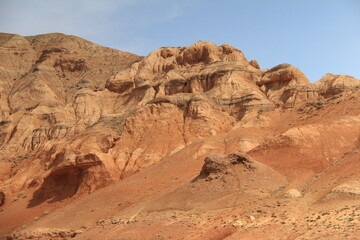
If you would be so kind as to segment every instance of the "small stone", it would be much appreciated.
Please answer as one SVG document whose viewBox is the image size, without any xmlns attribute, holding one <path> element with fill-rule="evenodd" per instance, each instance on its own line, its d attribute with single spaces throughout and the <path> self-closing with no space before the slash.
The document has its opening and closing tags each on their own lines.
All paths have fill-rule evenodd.
<svg viewBox="0 0 360 240">
<path fill-rule="evenodd" d="M 289 198 L 299 198 L 303 196 L 301 192 L 296 189 L 290 189 L 284 193 L 284 197 Z"/>
</svg>

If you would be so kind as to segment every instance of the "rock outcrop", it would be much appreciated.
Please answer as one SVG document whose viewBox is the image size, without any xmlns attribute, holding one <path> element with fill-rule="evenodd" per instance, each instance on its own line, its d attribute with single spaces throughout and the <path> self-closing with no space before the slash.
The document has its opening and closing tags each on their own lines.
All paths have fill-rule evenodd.
<svg viewBox="0 0 360 240">
<path fill-rule="evenodd" d="M 343 94 L 348 95 L 356 91 L 360 88 L 360 83 L 358 80 L 351 76 L 345 75 L 335 75 L 329 73 L 325 75 L 317 82 L 313 85 L 316 85 L 319 90 L 319 94 L 325 97 L 325 98 L 329 98 L 338 96 L 339 94 Z"/>
<path fill-rule="evenodd" d="M 230 154 L 226 156 L 225 156 L 218 154 L 212 154 L 205 158 L 205 162 L 200 173 L 200 175 L 205 177 L 211 174 L 216 174 L 220 173 L 229 174 L 231 173 L 226 171 L 228 168 L 229 170 L 229 166 L 239 164 L 243 166 L 244 168 L 249 170 L 255 168 L 253 164 L 253 160 L 250 159 L 250 157 L 244 154 Z"/>
<path fill-rule="evenodd" d="M 177 153 L 197 142 L 216 138 L 226 149 L 230 146 L 236 150 L 253 150 L 249 153 L 291 178 L 293 173 L 284 173 L 273 155 L 269 160 L 264 159 L 264 148 L 280 151 L 282 146 L 289 145 L 295 149 L 305 149 L 302 137 L 314 139 L 314 143 L 326 133 L 325 125 L 307 125 L 300 127 L 283 126 L 281 115 L 287 109 L 307 116 L 306 121 L 317 114 L 313 112 L 334 105 L 336 99 L 346 97 L 357 92 L 360 81 L 349 76 L 327 74 L 318 83 L 310 83 L 304 74 L 297 68 L 288 64 L 281 64 L 270 69 L 261 69 L 257 60 L 248 61 L 242 52 L 227 44 L 218 46 L 213 43 L 200 41 L 189 47 L 165 47 L 154 51 L 145 57 L 100 46 L 77 37 L 56 33 L 28 37 L 12 34 L 0 34 L 0 162 L 2 167 L 0 188 L 8 198 L 16 197 L 18 192 L 24 190 L 33 192 L 28 207 L 37 206 L 45 201 L 54 202 L 70 198 L 77 194 L 88 193 L 123 179 Z M 210 174 L 237 165 L 250 169 L 254 167 L 248 156 L 240 154 L 223 157 L 209 156 L 201 174 Z M 333 127 L 351 136 L 347 141 L 342 141 L 337 156 L 354 143 L 355 136 L 347 132 L 337 123 L 333 122 Z M 321 161 L 315 163 L 308 158 L 307 170 L 317 172 L 329 165 L 325 157 L 320 156 Z M 254 137 L 257 133 L 261 134 L 267 129 L 263 137 Z M 325 150 L 330 156 L 333 148 Z M 339 143 L 334 140 L 331 147 Z M 302 150 L 301 156 L 307 155 Z"/>
<path fill-rule="evenodd" d="M 310 83 L 306 76 L 298 69 L 294 67 L 289 64 L 281 64 L 276 66 L 265 72 L 261 78 L 257 83 L 261 88 L 268 98 L 273 102 L 278 105 L 286 104 L 292 106 L 295 102 L 294 96 L 298 89 L 302 88 Z"/>
<path fill-rule="evenodd" d="M 65 151 L 65 147 L 85 133 L 86 129 L 101 121 L 103 116 L 113 114 L 117 96 L 105 89 L 106 80 L 121 69 L 129 67 L 132 63 L 139 61 L 141 57 L 128 53 L 100 46 L 75 36 L 54 33 L 36 36 L 25 37 L 13 34 L 0 34 L 0 143 L 1 147 L 0 156 L 0 162 L 11 162 L 12 168 L 6 172 L 1 172 L 4 186 L 4 191 L 12 195 L 21 188 L 28 187 L 39 187 L 54 175 L 59 164 L 66 164 L 64 160 L 53 156 Z M 108 140 L 114 138 L 114 134 L 108 133 L 98 135 L 95 145 L 100 145 L 100 153 L 107 148 L 113 147 Z M 91 153 L 86 151 L 82 153 L 77 147 L 72 147 L 75 151 L 72 158 L 78 160 Z M 82 172 L 90 171 L 93 166 L 79 167 L 77 162 L 73 169 L 83 169 Z M 52 164 L 53 158 L 57 158 L 57 164 Z M 71 176 L 78 172 L 69 170 Z M 84 172 L 78 178 L 83 179 Z M 121 121 L 117 127 L 121 127 Z M 114 118 L 110 120 L 116 122 Z M 22 171 L 28 167 L 27 171 Z M 99 162 L 103 162 L 103 158 Z"/>
<path fill-rule="evenodd" d="M 273 108 L 273 103 L 269 101 L 261 90 L 256 86 L 256 82 L 260 81 L 263 71 L 254 66 L 247 61 L 242 52 L 228 45 L 217 46 L 209 42 L 198 42 L 190 47 L 176 48 L 161 48 L 151 53 L 139 62 L 135 63 L 129 68 L 119 72 L 106 83 L 109 90 L 125 95 L 124 99 L 128 104 L 136 93 L 138 100 L 139 98 L 138 94 L 142 89 L 141 100 L 146 99 L 146 101 L 138 101 L 134 103 L 141 106 L 153 98 L 156 101 L 166 101 L 173 102 L 170 100 L 164 100 L 171 96 L 176 99 L 180 95 L 184 104 L 188 103 L 190 98 L 185 96 L 199 96 L 198 99 L 203 101 L 212 102 L 225 108 L 228 108 L 232 115 L 240 119 L 246 110 L 254 107 L 268 110 Z M 144 97 L 149 95 L 151 98 Z"/>
</svg>

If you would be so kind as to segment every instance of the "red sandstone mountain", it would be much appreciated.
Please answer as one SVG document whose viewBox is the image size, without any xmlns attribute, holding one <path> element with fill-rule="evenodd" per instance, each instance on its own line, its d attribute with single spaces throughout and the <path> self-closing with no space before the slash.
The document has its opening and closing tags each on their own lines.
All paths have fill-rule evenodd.
<svg viewBox="0 0 360 240">
<path fill-rule="evenodd" d="M 358 239 L 360 218 L 359 143 L 360 118 L 359 91 L 360 81 L 350 76 L 327 74 L 317 82 L 311 84 L 300 70 L 288 64 L 281 64 L 270 69 L 261 69 L 255 60 L 248 61 L 242 52 L 226 44 L 219 46 L 209 42 L 198 42 L 189 47 L 157 49 L 145 57 L 99 46 L 78 37 L 61 34 L 49 34 L 27 37 L 11 34 L 0 34 L 0 231 L 8 239 L 271 239 L 306 239 L 319 237 L 325 239 Z"/>
</svg>

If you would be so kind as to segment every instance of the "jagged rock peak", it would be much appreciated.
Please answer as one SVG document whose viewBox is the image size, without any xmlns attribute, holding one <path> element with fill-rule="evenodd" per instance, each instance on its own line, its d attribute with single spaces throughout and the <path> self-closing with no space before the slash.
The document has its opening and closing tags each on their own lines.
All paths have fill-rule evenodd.
<svg viewBox="0 0 360 240">
<path fill-rule="evenodd" d="M 239 50 L 227 44 L 224 44 L 218 47 L 215 43 L 204 41 L 199 41 L 188 47 L 180 47 L 176 48 L 172 47 L 164 47 L 156 50 L 150 53 L 144 60 L 144 62 L 149 63 L 154 63 L 151 65 L 156 65 L 158 64 L 163 66 L 162 68 L 154 69 L 152 70 L 163 71 L 168 71 L 172 69 L 180 68 L 184 67 L 188 67 L 192 65 L 210 64 L 217 61 L 236 61 L 241 62 L 245 64 L 247 61 L 243 53 Z"/>
<path fill-rule="evenodd" d="M 107 84 L 107 88 L 111 91 L 122 93 L 145 84 L 154 86 L 171 80 L 182 80 L 194 78 L 194 74 L 207 74 L 221 70 L 228 71 L 232 69 L 247 70 L 260 74 L 259 65 L 255 62 L 249 63 L 241 51 L 227 44 L 218 46 L 213 42 L 199 41 L 188 47 L 163 47 L 152 52 L 140 61 L 133 64 L 130 68 L 120 71 L 114 76 L 110 78 Z"/>
</svg>

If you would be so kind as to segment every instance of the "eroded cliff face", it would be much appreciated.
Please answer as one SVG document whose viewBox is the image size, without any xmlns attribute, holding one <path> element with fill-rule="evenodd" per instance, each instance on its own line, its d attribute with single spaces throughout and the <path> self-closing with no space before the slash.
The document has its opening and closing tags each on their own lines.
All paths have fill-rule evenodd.
<svg viewBox="0 0 360 240">
<path fill-rule="evenodd" d="M 2 166 L 8 170 L 2 173 L 2 188 L 11 195 L 15 189 L 31 187 L 36 188 L 47 183 L 52 176 L 61 174 L 75 185 L 79 185 L 89 177 L 84 177 L 85 172 L 91 172 L 92 167 L 99 165 L 100 171 L 106 176 L 110 175 L 114 166 L 108 167 L 105 160 L 99 160 L 99 154 L 106 152 L 112 146 L 114 139 L 119 133 L 119 129 L 104 131 L 94 139 L 83 136 L 87 128 L 101 122 L 104 117 L 115 114 L 116 95 L 105 89 L 106 80 L 120 70 L 128 67 L 142 58 L 133 54 L 99 46 L 78 37 L 55 33 L 28 37 L 11 34 L 0 34 L 0 56 L 1 60 L 0 75 L 0 140 L 1 150 L 0 155 Z M 89 151 L 81 152 L 82 147 L 76 146 L 78 137 L 83 139 L 82 145 L 87 141 L 95 140 L 94 147 Z"/>
<path fill-rule="evenodd" d="M 45 202 L 54 202 L 85 192 L 91 192 L 125 178 L 184 149 L 199 141 L 224 136 L 215 145 L 224 144 L 226 149 L 233 149 L 237 152 L 249 152 L 261 159 L 264 147 L 273 147 L 275 152 L 288 139 L 295 139 L 312 127 L 293 128 L 284 124 L 279 114 L 285 111 L 303 113 L 304 121 L 315 118 L 313 112 L 326 106 L 331 106 L 337 98 L 343 98 L 356 92 L 360 81 L 347 75 L 326 75 L 318 82 L 312 84 L 300 70 L 288 64 L 281 64 L 270 69 L 261 69 L 255 60 L 248 61 L 242 52 L 226 44 L 219 46 L 209 42 L 198 42 L 189 47 L 174 48 L 168 47 L 156 50 L 144 57 L 99 46 L 78 37 L 61 34 L 49 34 L 27 37 L 10 34 L 0 34 L 0 139 L 1 153 L 0 190 L 7 199 L 12 199 L 22 190 L 34 192 L 27 206 L 32 207 Z M 314 173 L 329 165 L 325 157 L 321 163 L 309 164 L 308 171 Z M 342 144 L 344 152 L 357 140 L 348 132 L 351 138 Z M 195 151 L 198 156 L 209 152 L 206 147 Z M 308 131 L 310 135 L 322 130 L 324 125 Z M 346 132 L 335 122 L 334 127 Z M 279 163 L 269 162 L 275 169 Z M 301 148 L 294 143 L 294 148 Z M 336 140 L 330 144 L 337 145 Z"/>
</svg>

